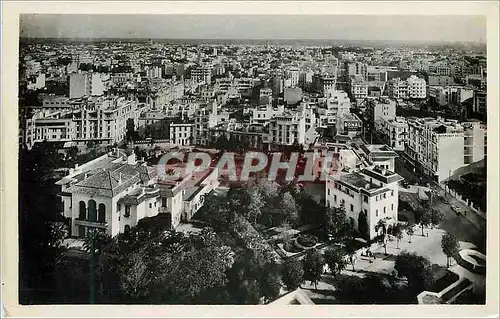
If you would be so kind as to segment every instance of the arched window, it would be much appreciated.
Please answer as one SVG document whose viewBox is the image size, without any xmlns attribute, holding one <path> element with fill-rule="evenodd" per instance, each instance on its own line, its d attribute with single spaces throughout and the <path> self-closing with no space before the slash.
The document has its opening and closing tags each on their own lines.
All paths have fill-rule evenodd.
<svg viewBox="0 0 500 319">
<path fill-rule="evenodd" d="M 124 230 L 125 233 L 129 233 L 130 231 L 130 226 L 129 225 L 125 225 Z"/>
<path fill-rule="evenodd" d="M 88 218 L 90 222 L 96 222 L 97 220 L 97 211 L 96 202 L 92 199 L 88 201 Z"/>
<path fill-rule="evenodd" d="M 86 219 L 86 205 L 84 201 L 80 201 L 79 204 L 79 219 L 84 220 Z"/>
<path fill-rule="evenodd" d="M 98 220 L 100 223 L 104 223 L 106 220 L 106 208 L 105 204 L 100 203 L 98 207 Z"/>
</svg>

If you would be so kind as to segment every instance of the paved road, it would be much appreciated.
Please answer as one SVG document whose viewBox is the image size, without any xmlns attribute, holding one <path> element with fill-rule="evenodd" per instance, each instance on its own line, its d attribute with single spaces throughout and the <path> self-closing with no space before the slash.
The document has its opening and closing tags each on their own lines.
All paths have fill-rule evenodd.
<svg viewBox="0 0 500 319">
<path fill-rule="evenodd" d="M 447 194 L 447 198 L 450 203 L 446 205 L 434 195 L 432 206 L 444 214 L 444 219 L 439 227 L 455 235 L 459 241 L 463 241 L 470 242 L 476 245 L 481 252 L 485 253 L 486 241 L 486 220 L 479 216 L 453 197 Z M 462 212 L 458 217 L 455 212 L 451 209 L 451 205 L 455 205 L 461 208 L 463 212 L 468 212 L 465 217 Z M 439 191 L 442 195 L 445 192 L 435 187 L 432 189 Z"/>
</svg>

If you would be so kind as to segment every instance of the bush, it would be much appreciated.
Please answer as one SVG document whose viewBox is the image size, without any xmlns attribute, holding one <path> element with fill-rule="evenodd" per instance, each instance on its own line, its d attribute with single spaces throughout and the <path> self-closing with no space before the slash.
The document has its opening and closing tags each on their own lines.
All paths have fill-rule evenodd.
<svg viewBox="0 0 500 319">
<path fill-rule="evenodd" d="M 314 236 L 310 235 L 300 235 L 297 239 L 297 243 L 301 245 L 301 246 L 308 247 L 306 248 L 312 247 L 317 244 L 318 240 Z"/>
</svg>

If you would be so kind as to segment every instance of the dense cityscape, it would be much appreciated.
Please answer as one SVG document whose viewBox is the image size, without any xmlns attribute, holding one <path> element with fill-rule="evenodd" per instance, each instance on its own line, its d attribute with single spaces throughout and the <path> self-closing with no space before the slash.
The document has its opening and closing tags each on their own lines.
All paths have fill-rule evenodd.
<svg viewBox="0 0 500 319">
<path fill-rule="evenodd" d="M 486 44 L 477 43 L 425 43 L 370 41 L 336 41 L 105 39 L 74 39 L 20 38 L 19 85 L 19 294 L 21 304 L 375 304 L 485 304 L 486 260 L 486 179 L 487 129 Z M 209 161 L 204 170 L 187 170 L 194 154 L 207 154 Z M 221 163 L 230 155 L 239 177 L 234 180 Z M 260 154 L 266 164 L 257 170 L 248 154 Z M 249 180 L 240 178 L 252 168 Z M 292 163 L 288 169 L 275 161 Z"/>
</svg>

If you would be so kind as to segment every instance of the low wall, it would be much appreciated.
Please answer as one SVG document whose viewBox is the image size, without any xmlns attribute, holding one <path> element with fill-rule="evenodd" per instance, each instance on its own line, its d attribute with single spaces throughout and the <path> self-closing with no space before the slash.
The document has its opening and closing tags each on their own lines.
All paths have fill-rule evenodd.
<svg viewBox="0 0 500 319">
<path fill-rule="evenodd" d="M 457 200 L 465 205 L 480 216 L 480 217 L 485 218 L 486 218 L 486 214 L 480 210 L 478 206 L 471 201 L 465 198 L 464 198 L 458 193 L 446 185 L 444 185 L 444 190 L 449 194 L 457 199 Z"/>
</svg>

